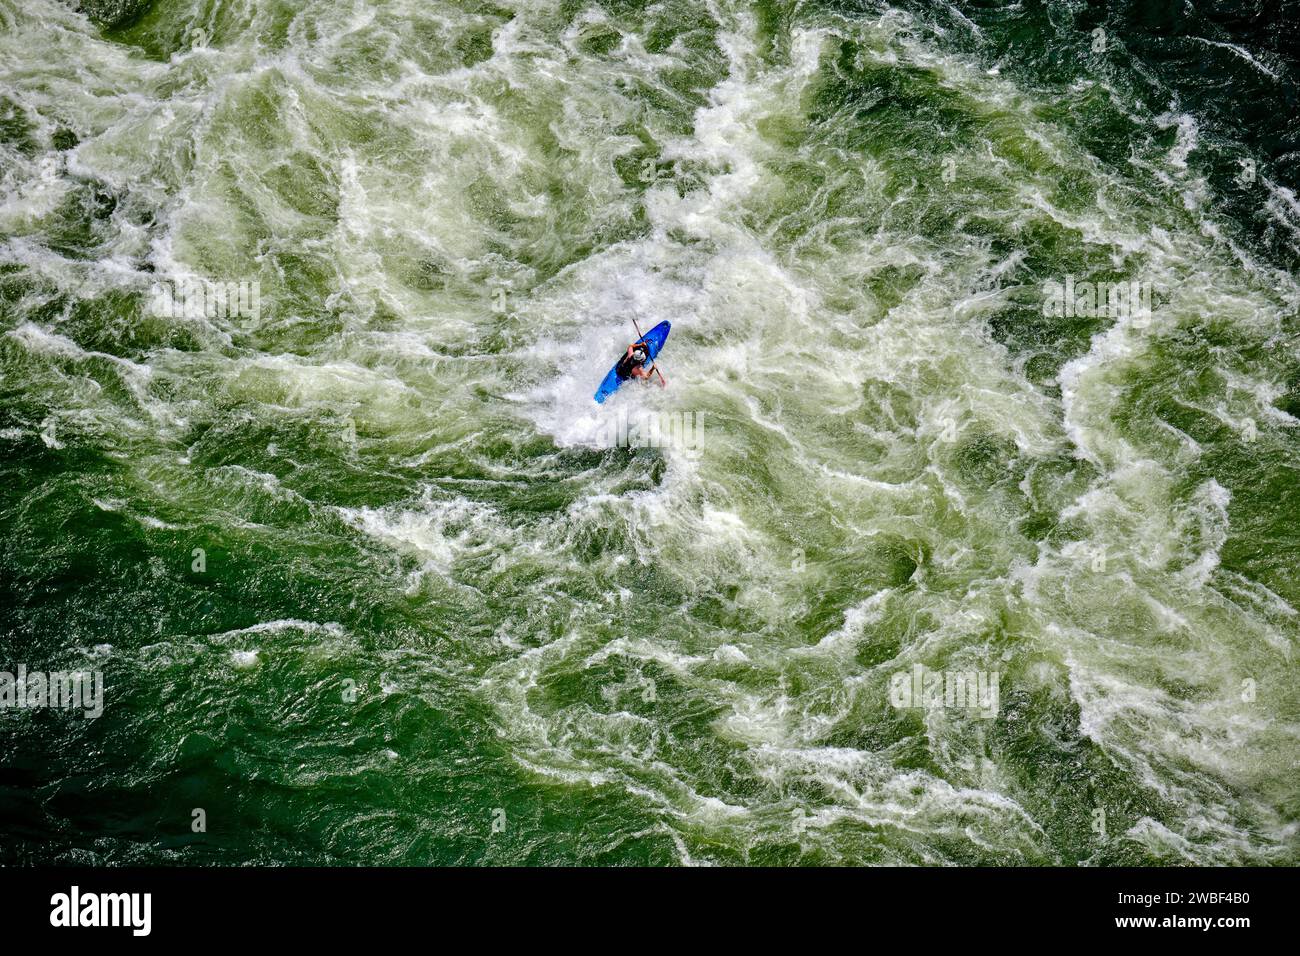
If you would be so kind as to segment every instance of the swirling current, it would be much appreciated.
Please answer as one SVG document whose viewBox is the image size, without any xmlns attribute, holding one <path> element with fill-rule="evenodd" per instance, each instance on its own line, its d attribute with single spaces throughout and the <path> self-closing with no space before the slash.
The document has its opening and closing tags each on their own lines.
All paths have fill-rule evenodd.
<svg viewBox="0 0 1300 956">
<path fill-rule="evenodd" d="M 1300 685 L 1292 652 L 1300 632 L 1300 339 L 1300 129 L 1292 22 L 1270 4 L 817 0 L 118 0 L 0 0 L 0 671 L 103 673 L 102 715 L 12 705 L 0 714 L 0 861 L 23 863 L 1121 865 L 1300 864 Z M 636 332 L 666 319 L 674 329 L 660 359 L 668 388 L 628 385 L 601 406 L 591 392 Z M 687 442 L 609 441 L 612 421 L 689 422 Z M 918 699 L 930 674 L 972 676 L 981 707 Z"/>
</svg>

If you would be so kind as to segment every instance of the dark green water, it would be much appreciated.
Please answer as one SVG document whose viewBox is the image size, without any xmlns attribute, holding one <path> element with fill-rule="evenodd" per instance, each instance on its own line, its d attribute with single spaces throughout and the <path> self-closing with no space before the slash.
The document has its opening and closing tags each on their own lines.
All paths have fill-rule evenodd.
<svg viewBox="0 0 1300 956">
<path fill-rule="evenodd" d="M 0 670 L 102 670 L 104 714 L 0 710 L 0 863 L 431 864 L 1297 864 L 1300 858 L 1300 683 L 1292 650 L 1298 637 L 1300 156 L 1293 11 L 1284 4 L 617 2 L 122 2 L 0 1 Z M 893 706 L 890 680 L 915 668 L 999 675 L 997 712 Z M 599 409 L 590 394 L 631 334 L 670 319 L 666 391 L 628 387 Z M 1152 315 L 1045 315 L 1044 286 L 1071 280 L 1154 287 Z M 160 282 L 257 283 L 256 315 L 155 309 Z M 646 411 L 703 422 L 698 447 L 606 447 L 612 417 Z"/>
</svg>

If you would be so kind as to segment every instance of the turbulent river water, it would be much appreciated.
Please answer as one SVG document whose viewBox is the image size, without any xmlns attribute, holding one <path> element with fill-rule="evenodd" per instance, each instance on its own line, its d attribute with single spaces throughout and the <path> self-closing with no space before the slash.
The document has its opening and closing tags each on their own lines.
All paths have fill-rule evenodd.
<svg viewBox="0 0 1300 956">
<path fill-rule="evenodd" d="M 1297 70 L 1284 45 L 1287 31 L 1223 4 L 886 3 L 863 0 L 391 0 L 167 0 L 106 3 L 0 0 L 0 670 L 103 672 L 103 716 L 15 706 L 0 712 L 0 859 L 8 862 L 424 864 L 1300 864 L 1300 682 L 1298 678 L 1300 226 Z M 602 407 L 590 395 L 634 331 L 671 319 L 665 388 L 626 386 Z M 899 675 L 958 673 L 997 693 L 983 708 L 895 700 Z M 1151 311 L 1049 305 L 1051 284 L 1122 283 L 1149 291 Z M 611 447 L 611 421 L 648 414 L 692 424 L 694 441 Z"/>
</svg>

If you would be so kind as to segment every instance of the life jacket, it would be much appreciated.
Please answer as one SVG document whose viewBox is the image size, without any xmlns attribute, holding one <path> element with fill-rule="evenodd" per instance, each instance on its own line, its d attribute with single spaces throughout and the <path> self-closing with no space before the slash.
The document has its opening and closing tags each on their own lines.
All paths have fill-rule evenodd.
<svg viewBox="0 0 1300 956">
<path fill-rule="evenodd" d="M 620 381 L 626 380 L 630 378 L 634 369 L 643 366 L 645 363 L 646 359 L 636 360 L 635 355 L 636 349 L 634 349 L 634 354 L 630 355 L 625 352 L 616 365 L 615 370 L 616 375 Z"/>
</svg>

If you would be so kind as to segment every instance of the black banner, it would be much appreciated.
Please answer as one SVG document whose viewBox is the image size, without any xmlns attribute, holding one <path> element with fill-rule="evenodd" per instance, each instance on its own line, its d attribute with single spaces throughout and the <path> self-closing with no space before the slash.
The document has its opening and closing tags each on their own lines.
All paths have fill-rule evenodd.
<svg viewBox="0 0 1300 956">
<path fill-rule="evenodd" d="M 768 933 L 774 920 L 784 932 L 859 933 L 878 941 L 898 934 L 933 945 L 970 945 L 1047 931 L 1053 940 L 1132 939 L 1146 942 L 1200 938 L 1230 945 L 1284 929 L 1294 918 L 1281 912 L 1294 884 L 1295 871 L 1259 869 L 842 869 L 533 870 L 515 869 L 11 869 L 0 871 L 7 937 L 12 944 L 33 935 L 75 936 L 77 943 L 148 938 L 172 942 L 277 941 L 334 945 L 398 933 L 482 934 L 492 939 L 513 933 L 555 936 L 566 922 L 583 934 L 668 932 L 673 921 L 716 922 L 733 941 Z"/>
</svg>

